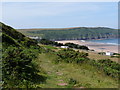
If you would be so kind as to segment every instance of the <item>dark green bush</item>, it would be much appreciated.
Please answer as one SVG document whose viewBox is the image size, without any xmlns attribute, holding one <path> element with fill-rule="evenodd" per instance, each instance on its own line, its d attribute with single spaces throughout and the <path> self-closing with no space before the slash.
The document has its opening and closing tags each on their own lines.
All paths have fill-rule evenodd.
<svg viewBox="0 0 120 90">
<path fill-rule="evenodd" d="M 97 54 L 104 55 L 105 55 L 105 52 L 100 52 Z"/>
<path fill-rule="evenodd" d="M 24 83 L 21 83 L 25 81 L 31 83 L 32 83 L 36 80 L 38 79 L 39 75 L 37 73 L 39 72 L 37 68 L 37 66 L 32 63 L 32 60 L 36 58 L 37 57 L 36 55 L 38 54 L 35 54 L 33 49 L 26 49 L 18 48 L 10 46 L 10 47 L 7 48 L 7 50 L 3 51 L 3 63 L 2 67 L 4 85 L 6 87 L 18 87 L 22 84 Z"/>
<path fill-rule="evenodd" d="M 37 65 L 33 60 L 37 58 L 37 56 L 41 51 L 41 47 L 36 43 L 38 42 L 34 40 L 27 37 L 21 33 L 17 31 L 11 27 L 6 25 L 2 23 L 0 23 L 0 31 L 2 31 L 2 64 L 2 74 L 3 88 L 31 88 L 35 87 L 35 86 L 37 82 L 41 83 L 41 82 L 46 79 L 42 76 L 38 74 L 40 72 L 37 67 Z"/>
<path fill-rule="evenodd" d="M 66 43 L 65 46 L 69 46 L 67 47 L 78 49 L 88 50 L 90 49 L 86 46 L 82 46 L 77 44 L 71 43 Z"/>
<path fill-rule="evenodd" d="M 69 63 L 81 63 L 90 59 L 87 58 L 88 54 L 88 53 L 76 51 L 72 49 L 64 49 L 59 51 L 58 50 L 57 56 L 58 54 L 58 61 L 57 59 L 58 62 L 63 61 Z"/>
<path fill-rule="evenodd" d="M 110 60 L 111 59 L 105 59 L 101 60 L 97 60 L 99 61 L 91 60 L 89 61 L 89 65 L 90 64 L 96 67 L 100 70 L 104 71 L 106 75 L 111 76 L 117 79 L 119 78 L 120 72 L 120 64 Z"/>
<path fill-rule="evenodd" d="M 76 62 L 78 64 L 89 60 L 90 59 L 82 58 L 76 58 L 75 60 L 75 64 Z"/>
<path fill-rule="evenodd" d="M 68 84 L 73 85 L 77 84 L 77 81 L 75 79 L 71 78 L 70 77 Z"/>
</svg>

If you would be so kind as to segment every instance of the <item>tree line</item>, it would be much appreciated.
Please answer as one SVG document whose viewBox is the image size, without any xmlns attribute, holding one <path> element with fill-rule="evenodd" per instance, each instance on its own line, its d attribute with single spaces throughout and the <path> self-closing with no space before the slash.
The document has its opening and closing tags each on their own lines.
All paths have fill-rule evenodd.
<svg viewBox="0 0 120 90">
<path fill-rule="evenodd" d="M 60 29 L 55 29 L 51 30 L 53 29 L 49 29 L 41 30 L 43 29 L 38 30 L 34 30 L 30 31 L 28 29 L 27 33 L 33 34 L 35 35 L 36 33 L 36 35 L 40 34 L 42 38 L 53 40 L 81 40 L 96 39 L 103 39 L 112 38 L 116 38 L 120 35 L 118 35 L 118 30 L 116 30 L 114 29 L 101 27 L 91 28 L 79 27 L 81 28 L 76 28 Z"/>
<path fill-rule="evenodd" d="M 87 46 L 75 44 L 73 43 L 68 43 L 64 44 L 53 41 L 45 39 L 42 39 L 38 42 L 45 45 L 46 45 L 59 46 L 57 47 L 64 46 L 68 46 L 70 48 L 81 49 L 85 50 L 89 50 L 89 48 Z"/>
</svg>

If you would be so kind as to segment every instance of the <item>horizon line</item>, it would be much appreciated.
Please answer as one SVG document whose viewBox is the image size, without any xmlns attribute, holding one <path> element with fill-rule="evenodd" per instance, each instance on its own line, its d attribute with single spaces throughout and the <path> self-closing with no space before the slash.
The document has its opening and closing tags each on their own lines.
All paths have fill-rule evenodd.
<svg viewBox="0 0 120 90">
<path fill-rule="evenodd" d="M 81 26 L 83 27 L 77 26 L 79 27 L 75 26 L 77 27 L 64 27 L 66 28 L 62 27 L 47 27 L 35 28 L 20 28 L 16 30 L 25 29 L 66 29 L 79 28 L 104 28 L 115 29 L 119 29 L 117 28 L 113 28 L 109 27 L 105 26 L 107 27 L 101 26 Z"/>
</svg>

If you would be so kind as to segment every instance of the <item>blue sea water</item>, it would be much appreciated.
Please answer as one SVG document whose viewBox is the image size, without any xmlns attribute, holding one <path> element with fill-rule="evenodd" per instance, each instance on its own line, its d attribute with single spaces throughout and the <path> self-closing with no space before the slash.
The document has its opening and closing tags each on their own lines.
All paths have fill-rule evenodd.
<svg viewBox="0 0 120 90">
<path fill-rule="evenodd" d="M 116 38 L 118 39 L 107 39 L 95 40 L 87 40 L 87 41 L 99 43 L 111 44 L 114 45 L 120 45 L 120 38 Z"/>
</svg>

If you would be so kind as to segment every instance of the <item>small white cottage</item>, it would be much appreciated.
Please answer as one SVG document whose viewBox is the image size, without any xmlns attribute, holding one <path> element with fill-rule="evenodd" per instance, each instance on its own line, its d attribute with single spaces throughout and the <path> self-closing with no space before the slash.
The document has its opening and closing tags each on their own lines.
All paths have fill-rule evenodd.
<svg viewBox="0 0 120 90">
<path fill-rule="evenodd" d="M 111 52 L 107 51 L 106 54 L 108 56 L 112 56 L 113 54 L 113 52 Z"/>
<path fill-rule="evenodd" d="M 68 48 L 68 46 L 61 46 L 61 48 Z"/>
<path fill-rule="evenodd" d="M 39 39 L 39 37 L 37 36 L 31 36 L 28 38 L 35 39 Z"/>
</svg>

